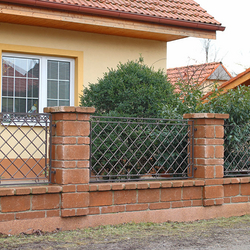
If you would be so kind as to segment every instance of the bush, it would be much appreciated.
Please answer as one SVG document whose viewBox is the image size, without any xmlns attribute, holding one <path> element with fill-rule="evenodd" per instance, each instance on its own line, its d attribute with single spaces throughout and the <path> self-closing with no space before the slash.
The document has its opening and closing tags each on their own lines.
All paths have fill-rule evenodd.
<svg viewBox="0 0 250 250">
<path fill-rule="evenodd" d="M 205 103 L 201 106 L 200 110 L 204 112 L 219 113 L 226 113 L 230 115 L 229 119 L 227 122 L 230 124 L 234 124 L 241 125 L 250 122 L 250 88 L 245 86 L 240 86 L 235 89 L 230 89 L 227 93 L 223 94 L 216 92 L 209 98 L 207 103 Z"/>
<path fill-rule="evenodd" d="M 166 105 L 172 105 L 178 100 L 173 92 L 173 87 L 166 77 L 165 73 L 161 70 L 155 71 L 143 63 L 143 59 L 141 56 L 138 61 L 129 61 L 124 64 L 119 63 L 116 69 L 109 69 L 109 71 L 95 84 L 90 84 L 88 88 L 85 88 L 81 97 L 81 106 L 94 106 L 98 115 L 124 116 L 141 117 L 160 117 L 162 108 Z"/>
</svg>

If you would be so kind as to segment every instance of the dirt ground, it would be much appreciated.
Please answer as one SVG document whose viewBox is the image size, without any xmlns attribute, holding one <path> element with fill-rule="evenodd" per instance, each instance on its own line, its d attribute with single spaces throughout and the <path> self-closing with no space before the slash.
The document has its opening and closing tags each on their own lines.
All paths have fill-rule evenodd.
<svg viewBox="0 0 250 250">
<path fill-rule="evenodd" d="M 45 250 L 58 249 L 81 249 L 96 250 L 105 249 L 109 250 L 114 249 L 130 250 L 139 249 L 151 250 L 174 249 L 237 249 L 243 250 L 250 249 L 250 215 L 246 215 L 241 217 L 221 218 L 221 219 L 197 221 L 188 223 L 167 222 L 159 224 L 151 223 L 142 223 L 138 224 L 132 223 L 113 226 L 108 226 L 70 231 L 61 232 L 59 228 L 56 232 L 48 233 L 37 230 L 31 235 L 21 234 L 17 236 L 0 235 L 0 250 L 11 249 L 41 249 Z"/>
</svg>

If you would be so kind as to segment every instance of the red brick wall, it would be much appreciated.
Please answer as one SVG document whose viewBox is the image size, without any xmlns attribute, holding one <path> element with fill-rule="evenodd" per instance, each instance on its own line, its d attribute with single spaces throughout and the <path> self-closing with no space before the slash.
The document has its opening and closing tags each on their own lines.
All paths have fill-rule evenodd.
<svg viewBox="0 0 250 250">
<path fill-rule="evenodd" d="M 1 222 L 5 221 L 20 220 L 38 218 L 46 218 L 51 217 L 60 216 L 61 212 L 60 210 L 61 206 L 61 195 L 62 187 L 58 186 L 36 186 L 34 187 L 12 187 L 0 188 L 0 207 L 1 205 L 0 220 Z"/>
<path fill-rule="evenodd" d="M 8 233 L 32 232 L 31 228 L 35 230 L 38 229 L 50 231 L 60 228 L 64 230 L 104 224 L 112 224 L 133 221 L 149 221 L 162 222 L 170 220 L 183 221 L 240 215 L 250 212 L 250 177 L 234 178 L 217 179 L 215 183 L 211 179 L 203 180 L 163 181 L 120 183 L 79 185 L 70 185 L 65 188 L 59 185 L 24 187 L 12 187 L 0 188 L 0 233 Z M 112 221 L 107 220 L 106 216 L 110 215 L 117 220 Z"/>
<path fill-rule="evenodd" d="M 114 224 L 132 221 L 138 222 L 143 221 L 162 222 L 170 220 L 185 221 L 200 219 L 207 219 L 217 217 L 239 215 L 250 213 L 250 177 L 238 178 L 223 178 L 223 124 L 225 115 L 211 114 L 190 114 L 185 117 L 194 119 L 195 129 L 194 147 L 195 178 L 187 180 L 149 181 L 118 183 L 89 183 L 89 116 L 94 110 L 90 108 L 58 107 L 46 110 L 53 114 L 53 123 L 57 125 L 53 130 L 52 147 L 53 145 L 52 162 L 55 173 L 52 177 L 53 184 L 21 187 L 0 187 L 0 233 L 14 234 L 39 229 L 46 231 L 51 231 L 59 228 L 66 230 L 104 224 Z M 81 155 L 82 149 L 86 152 Z"/>
</svg>

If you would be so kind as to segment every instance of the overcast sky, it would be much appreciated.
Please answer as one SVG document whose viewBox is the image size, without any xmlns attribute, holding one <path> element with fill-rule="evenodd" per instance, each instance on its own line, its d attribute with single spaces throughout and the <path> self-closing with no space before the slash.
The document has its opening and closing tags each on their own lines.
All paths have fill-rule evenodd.
<svg viewBox="0 0 250 250">
<path fill-rule="evenodd" d="M 211 45 L 210 61 L 222 61 L 223 65 L 227 68 L 229 72 L 235 75 L 244 71 L 250 67 L 250 21 L 249 16 L 250 4 L 250 0 L 196 0 L 196 2 L 218 21 L 224 26 L 226 27 L 225 31 L 217 31 L 217 40 L 212 40 Z M 167 62 L 167 68 L 177 67 L 195 64 L 204 63 L 205 61 L 205 53 L 203 47 L 203 39 L 195 38 L 187 38 L 168 43 Z"/>
</svg>

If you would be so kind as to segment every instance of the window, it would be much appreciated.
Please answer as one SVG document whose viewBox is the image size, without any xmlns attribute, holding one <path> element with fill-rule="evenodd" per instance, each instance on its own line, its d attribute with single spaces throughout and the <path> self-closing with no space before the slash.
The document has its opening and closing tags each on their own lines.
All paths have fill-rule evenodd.
<svg viewBox="0 0 250 250">
<path fill-rule="evenodd" d="M 16 54 L 6 54 L 8 53 L 2 55 L 2 112 L 27 112 L 34 113 L 43 112 L 43 107 L 56 106 L 67 106 L 74 105 L 74 60 L 70 59 L 55 57 L 35 56 Z"/>
</svg>

